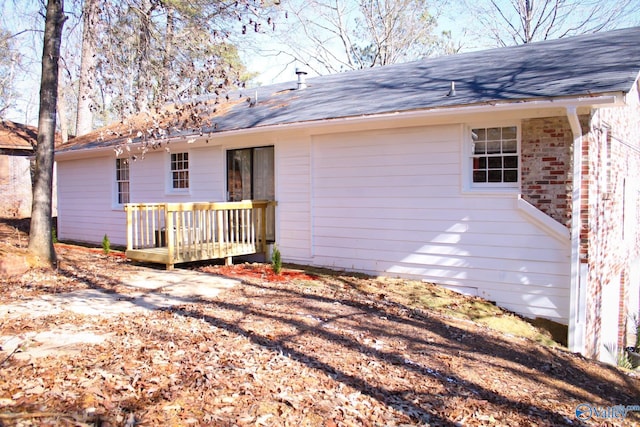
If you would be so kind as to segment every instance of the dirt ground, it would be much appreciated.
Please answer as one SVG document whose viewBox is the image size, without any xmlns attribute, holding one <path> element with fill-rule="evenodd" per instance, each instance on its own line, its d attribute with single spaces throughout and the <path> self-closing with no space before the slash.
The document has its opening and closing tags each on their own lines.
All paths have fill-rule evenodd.
<svg viewBox="0 0 640 427">
<path fill-rule="evenodd" d="M 99 250 L 59 244 L 55 247 L 60 261 L 57 271 L 31 270 L 20 276 L 0 279 L 0 425 L 138 426 L 406 426 L 411 425 L 474 426 L 638 425 L 640 412 L 622 410 L 640 404 L 640 381 L 637 374 L 585 359 L 558 347 L 554 348 L 498 332 L 471 321 L 397 301 L 385 289 L 385 280 L 315 270 L 285 269 L 285 275 L 273 277 L 263 265 L 233 267 L 196 265 L 175 280 L 150 266 L 132 264 L 119 253 L 104 254 Z M 26 244 L 25 223 L 0 221 L 0 237 L 4 250 L 20 251 Z M 182 294 L 176 290 L 190 278 L 196 276 L 200 291 Z M 167 277 L 167 286 L 150 286 L 151 277 Z M 211 294 L 203 291 L 220 285 L 226 284 Z M 74 310 L 78 303 L 93 310 Z M 135 276 L 148 282 L 131 284 Z"/>
</svg>

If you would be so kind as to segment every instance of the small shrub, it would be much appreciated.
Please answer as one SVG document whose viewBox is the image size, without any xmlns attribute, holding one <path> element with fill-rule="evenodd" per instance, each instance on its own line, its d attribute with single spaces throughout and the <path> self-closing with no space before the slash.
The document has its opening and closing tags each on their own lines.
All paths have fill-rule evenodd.
<svg viewBox="0 0 640 427">
<path fill-rule="evenodd" d="M 272 264 L 271 262 L 273 272 L 278 275 L 281 271 L 282 270 L 282 266 L 281 255 L 279 250 L 276 245 L 274 245 L 271 258 Z"/>
<path fill-rule="evenodd" d="M 625 351 L 620 351 L 617 358 L 617 365 L 622 368 L 630 370 L 634 368 L 633 364 L 627 352 Z"/>
<path fill-rule="evenodd" d="M 58 243 L 56 228 L 54 227 L 52 227 L 52 242 L 54 243 Z"/>
<path fill-rule="evenodd" d="M 102 241 L 102 247 L 105 254 L 109 254 L 110 250 L 111 250 L 110 245 L 110 241 L 107 235 L 108 234 L 105 234 Z"/>
</svg>

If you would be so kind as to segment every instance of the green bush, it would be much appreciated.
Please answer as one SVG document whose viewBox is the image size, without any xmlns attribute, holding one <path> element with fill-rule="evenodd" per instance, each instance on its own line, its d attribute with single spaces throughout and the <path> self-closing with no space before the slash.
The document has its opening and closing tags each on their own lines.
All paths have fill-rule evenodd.
<svg viewBox="0 0 640 427">
<path fill-rule="evenodd" d="M 110 245 L 110 241 L 107 235 L 108 234 L 105 234 L 102 241 L 102 247 L 105 254 L 109 254 L 110 250 L 111 250 Z"/>
<path fill-rule="evenodd" d="M 271 262 L 273 272 L 278 275 L 281 271 L 282 270 L 282 266 L 281 255 L 279 250 L 276 245 L 274 245 L 272 253 Z"/>
<path fill-rule="evenodd" d="M 52 242 L 54 243 L 58 243 L 56 228 L 54 227 L 52 227 Z"/>
</svg>

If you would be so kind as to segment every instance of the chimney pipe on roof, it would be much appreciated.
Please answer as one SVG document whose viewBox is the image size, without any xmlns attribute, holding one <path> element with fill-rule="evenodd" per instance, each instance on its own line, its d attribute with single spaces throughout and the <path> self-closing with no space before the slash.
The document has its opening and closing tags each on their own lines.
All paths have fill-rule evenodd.
<svg viewBox="0 0 640 427">
<path fill-rule="evenodd" d="M 297 88 L 298 90 L 307 88 L 306 79 L 306 75 L 308 74 L 306 70 L 300 67 L 297 67 L 295 71 L 295 72 L 298 77 Z"/>
</svg>

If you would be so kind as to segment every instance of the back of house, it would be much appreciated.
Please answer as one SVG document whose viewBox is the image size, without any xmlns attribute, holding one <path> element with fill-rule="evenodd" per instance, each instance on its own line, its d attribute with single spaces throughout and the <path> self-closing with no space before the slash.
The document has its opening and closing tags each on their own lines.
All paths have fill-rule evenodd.
<svg viewBox="0 0 640 427">
<path fill-rule="evenodd" d="M 571 350 L 606 360 L 633 340 L 631 318 L 640 306 L 640 232 L 637 225 L 640 208 L 640 105 L 638 79 L 640 68 L 640 27 L 472 53 L 307 79 L 306 86 L 293 82 L 257 88 L 191 104 L 201 119 L 196 127 L 175 108 L 161 118 L 139 116 L 71 141 L 57 151 L 59 218 L 58 238 L 99 243 L 106 233 L 113 244 L 130 245 L 134 231 L 127 231 L 126 205 L 182 203 L 180 210 L 193 209 L 191 202 L 236 202 L 244 200 L 270 200 L 278 203 L 266 217 L 265 243 L 277 243 L 284 261 L 428 281 L 491 300 L 526 317 L 541 317 L 567 325 Z M 180 224 L 197 241 L 208 225 L 195 218 Z M 155 247 L 167 242 L 153 239 Z"/>
</svg>

